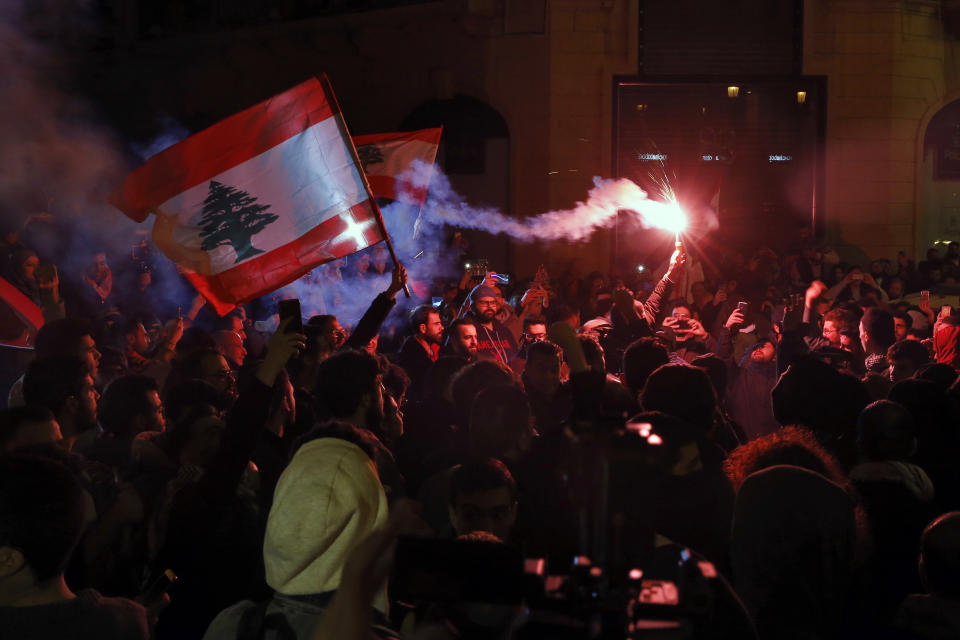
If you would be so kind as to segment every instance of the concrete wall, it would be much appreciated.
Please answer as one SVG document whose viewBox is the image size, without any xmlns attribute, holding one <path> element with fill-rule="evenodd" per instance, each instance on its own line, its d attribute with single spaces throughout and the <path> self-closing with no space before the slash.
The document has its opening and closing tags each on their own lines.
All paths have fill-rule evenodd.
<svg viewBox="0 0 960 640">
<path fill-rule="evenodd" d="M 922 250 L 921 219 L 933 214 L 922 205 L 922 143 L 927 122 L 959 85 L 956 68 L 950 65 L 956 43 L 946 44 L 940 19 L 940 2 L 923 0 L 808 0 L 805 4 L 803 73 L 828 76 L 826 213 L 829 239 L 847 259 L 863 260 L 869 257 L 894 257 L 902 249 L 915 256 Z"/>
</svg>

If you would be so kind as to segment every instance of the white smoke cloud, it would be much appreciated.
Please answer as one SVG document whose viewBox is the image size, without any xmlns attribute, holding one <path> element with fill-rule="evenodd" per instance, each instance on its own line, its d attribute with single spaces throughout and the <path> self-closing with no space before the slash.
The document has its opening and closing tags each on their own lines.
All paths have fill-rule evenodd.
<svg viewBox="0 0 960 640">
<path fill-rule="evenodd" d="M 3 2 L 0 8 L 0 141 L 0 201 L 7 224 L 19 225 L 31 214 L 53 214 L 49 222 L 42 222 L 28 228 L 27 244 L 40 252 L 41 258 L 55 260 L 65 273 L 90 259 L 91 241 L 113 252 L 129 251 L 127 241 L 137 226 L 131 221 L 119 218 L 105 198 L 127 170 L 125 158 L 118 140 L 104 125 L 95 108 L 82 97 L 63 88 L 71 84 L 76 53 L 67 51 L 64 43 L 82 38 L 87 26 L 87 9 L 82 2 L 67 1 L 60 3 Z"/>
<path fill-rule="evenodd" d="M 620 210 L 632 211 L 643 226 L 671 230 L 682 230 L 685 226 L 684 215 L 675 204 L 659 202 L 650 199 L 645 191 L 628 179 L 604 179 L 594 176 L 594 187 L 588 192 L 586 201 L 577 203 L 573 208 L 546 212 L 523 219 L 510 217 L 495 209 L 472 206 L 454 191 L 447 176 L 431 165 L 416 161 L 414 165 L 398 178 L 398 182 L 418 188 L 429 185 L 429 195 L 421 213 L 419 228 L 447 225 L 484 231 L 493 234 L 504 234 L 522 242 L 565 240 L 569 242 L 586 241 L 596 230 L 612 227 Z"/>
</svg>

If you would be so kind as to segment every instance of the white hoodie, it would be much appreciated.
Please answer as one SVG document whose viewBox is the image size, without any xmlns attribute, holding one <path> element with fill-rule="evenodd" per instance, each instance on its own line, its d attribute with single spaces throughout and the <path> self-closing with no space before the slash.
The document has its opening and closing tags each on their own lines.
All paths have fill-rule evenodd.
<svg viewBox="0 0 960 640">
<path fill-rule="evenodd" d="M 264 547 L 264 560 L 267 584 L 279 594 L 292 595 L 316 594 L 336 590 L 340 584 L 343 565 L 353 548 L 377 528 L 384 525 L 388 515 L 387 500 L 374 464 L 363 450 L 354 444 L 337 438 L 322 438 L 308 442 L 300 447 L 279 479 L 268 519 Z M 374 606 L 382 612 L 387 610 L 385 590 L 375 599 Z"/>
</svg>

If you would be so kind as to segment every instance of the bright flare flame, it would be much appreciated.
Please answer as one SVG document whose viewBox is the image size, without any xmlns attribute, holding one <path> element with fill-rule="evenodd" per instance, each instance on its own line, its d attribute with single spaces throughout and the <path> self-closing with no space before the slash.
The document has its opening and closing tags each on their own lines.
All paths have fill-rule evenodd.
<svg viewBox="0 0 960 640">
<path fill-rule="evenodd" d="M 687 215 L 679 204 L 674 200 L 663 202 L 638 198 L 636 202 L 624 202 L 624 208 L 633 211 L 642 217 L 646 225 L 672 232 L 677 235 L 687 230 Z"/>
</svg>

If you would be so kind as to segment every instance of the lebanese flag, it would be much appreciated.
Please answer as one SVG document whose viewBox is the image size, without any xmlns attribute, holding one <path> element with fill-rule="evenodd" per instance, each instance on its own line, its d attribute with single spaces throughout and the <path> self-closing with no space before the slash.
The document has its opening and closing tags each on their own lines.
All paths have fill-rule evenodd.
<svg viewBox="0 0 960 640">
<path fill-rule="evenodd" d="M 188 279 L 220 315 L 303 276 L 318 265 L 351 254 L 385 239 L 383 221 L 357 160 L 357 155 L 328 80 L 324 74 L 234 115 L 162 151 L 131 173 L 109 201 L 133 220 L 142 221 L 154 213 L 153 241 L 168 257 L 182 267 Z"/>
<path fill-rule="evenodd" d="M 442 133 L 442 128 L 432 128 L 417 131 L 354 136 L 353 141 L 356 147 L 371 189 L 376 197 L 421 206 L 425 203 L 427 192 L 426 184 L 417 184 L 398 181 L 398 177 L 408 171 L 416 159 L 430 166 L 434 164 Z"/>
<path fill-rule="evenodd" d="M 42 311 L 34 302 L 7 280 L 0 278 L 0 346 L 27 348 L 32 346 L 33 338 L 44 323 Z"/>
</svg>

